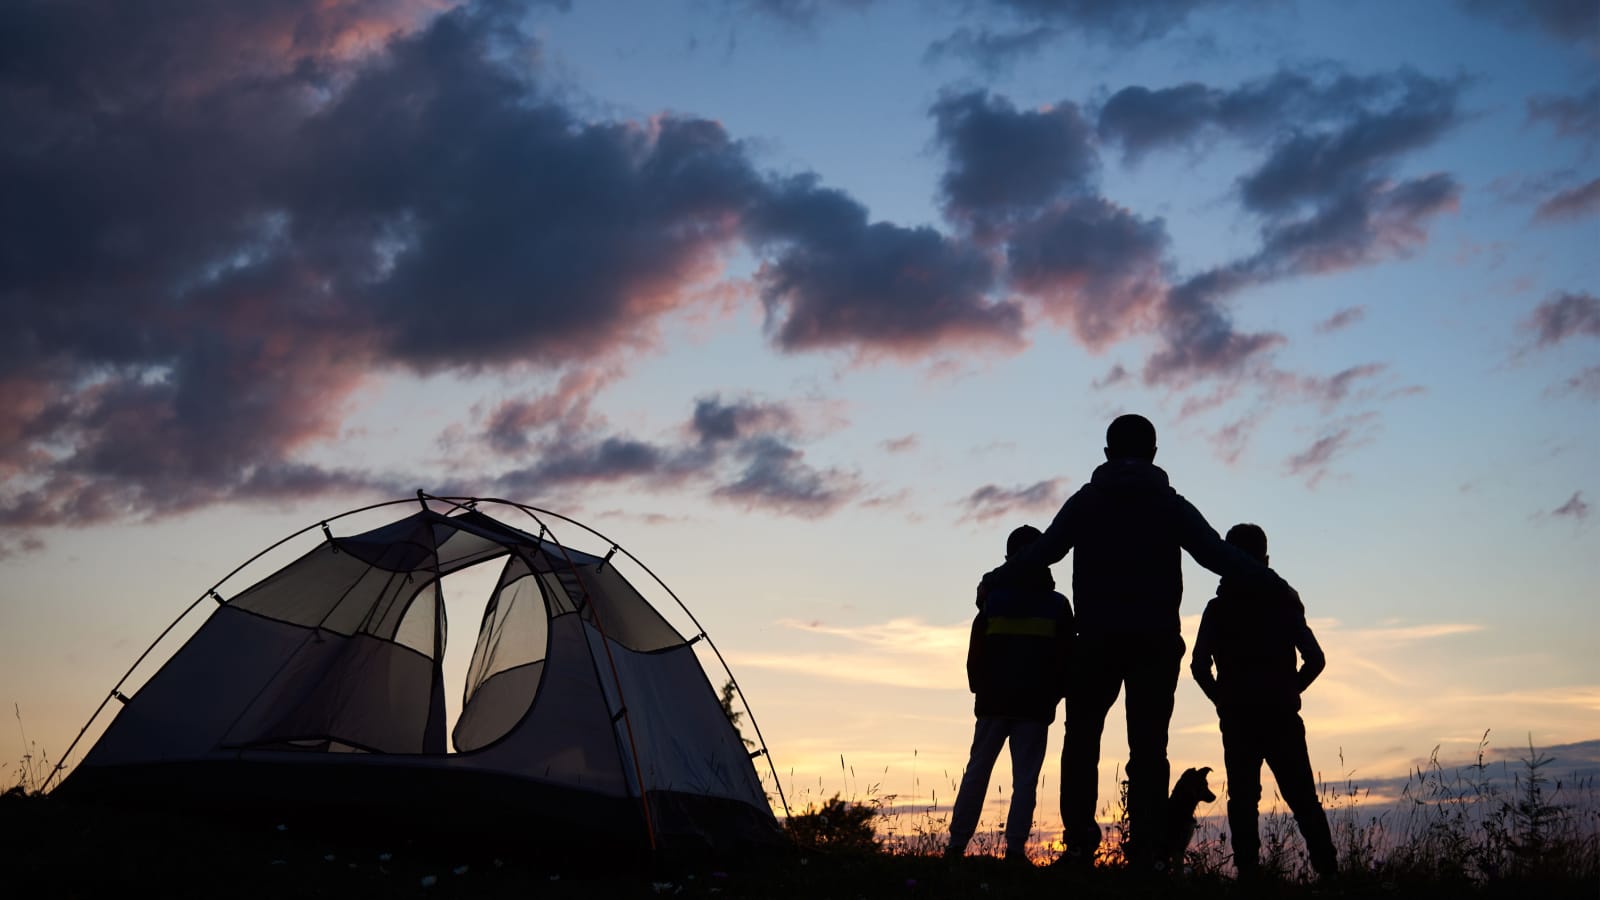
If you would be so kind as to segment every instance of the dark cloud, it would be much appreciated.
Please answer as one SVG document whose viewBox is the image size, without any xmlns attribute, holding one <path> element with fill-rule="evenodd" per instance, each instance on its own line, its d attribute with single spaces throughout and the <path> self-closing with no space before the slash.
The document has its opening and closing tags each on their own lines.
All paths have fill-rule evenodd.
<svg viewBox="0 0 1600 900">
<path fill-rule="evenodd" d="M 744 148 L 713 121 L 665 114 L 640 123 L 587 120 L 542 86 L 538 44 L 516 28 L 523 8 L 483 1 L 439 12 L 433 0 L 270 0 L 256 5 L 170 4 L 135 15 L 111 3 L 22 1 L 0 8 L 0 208 L 0 308 L 8 322 L 0 337 L 0 523 L 50 525 L 177 512 L 212 503 L 386 490 L 409 479 L 304 464 L 305 454 L 338 435 L 356 389 L 394 371 L 563 373 L 547 392 L 504 399 L 480 416 L 487 450 L 534 460 L 518 471 L 528 486 L 626 478 L 691 479 L 706 466 L 705 451 L 608 434 L 590 404 L 623 352 L 653 345 L 661 318 L 686 307 L 741 241 L 766 254 L 760 280 L 778 346 L 791 350 L 840 346 L 913 354 L 947 343 L 1020 344 L 1023 316 L 1014 303 L 986 299 L 996 275 L 989 255 L 933 231 L 869 222 L 860 204 L 807 178 L 775 182 L 755 171 Z M 769 446 L 762 471 L 803 481 L 801 464 L 776 465 Z"/>
<path fill-rule="evenodd" d="M 1363 76 L 1345 72 L 1331 65 L 1282 70 L 1227 90 L 1192 82 L 1157 90 L 1133 85 L 1114 93 L 1097 111 L 1097 131 L 1102 140 L 1121 147 L 1126 161 L 1133 162 L 1149 152 L 1176 146 L 1192 146 L 1197 140 L 1216 135 L 1228 135 L 1253 142 L 1292 135 L 1298 130 L 1323 129 L 1351 123 L 1388 103 L 1403 108 L 1408 90 L 1440 84 L 1408 70 Z"/>
<path fill-rule="evenodd" d="M 1508 3 L 1497 0 L 1458 0 L 1464 8 L 1474 13 L 1514 27 L 1536 28 L 1544 32 L 1547 36 L 1593 49 L 1600 49 L 1600 5 L 1590 0 L 1525 0 L 1515 3 Z"/>
<path fill-rule="evenodd" d="M 1566 502 L 1552 511 L 1550 515 L 1558 517 L 1569 517 L 1581 521 L 1588 517 L 1591 507 L 1587 502 L 1583 501 L 1581 491 L 1577 491 Z"/>
<path fill-rule="evenodd" d="M 691 421 L 691 430 L 702 444 L 725 442 L 747 438 L 754 433 L 763 432 L 788 434 L 792 432 L 796 416 L 786 405 L 743 400 L 724 402 L 718 394 L 697 399 Z"/>
<path fill-rule="evenodd" d="M 1450 176 L 1442 173 L 1393 184 L 1375 178 L 1332 198 L 1303 219 L 1272 220 L 1263 228 L 1263 247 L 1246 265 L 1257 277 L 1270 278 L 1343 270 L 1387 259 L 1404 257 L 1427 241 L 1426 221 L 1442 213 L 1454 211 L 1459 207 L 1460 185 Z"/>
<path fill-rule="evenodd" d="M 1364 319 L 1366 314 L 1364 306 L 1357 306 L 1341 310 L 1316 325 L 1314 330 L 1320 334 L 1328 334 L 1343 330 L 1356 324 Z"/>
<path fill-rule="evenodd" d="M 953 221 L 966 223 L 981 233 L 1030 217 L 1059 198 L 1092 194 L 1100 162 L 1092 131 L 1075 104 L 1065 103 L 1042 110 L 1017 110 L 1008 99 L 979 91 L 945 94 L 930 110 L 936 124 L 936 140 L 947 155 L 947 169 L 941 181 L 946 213 Z"/>
<path fill-rule="evenodd" d="M 1559 192 L 1539 204 L 1534 215 L 1535 221 L 1546 222 L 1570 221 L 1600 214 L 1600 178 L 1595 178 L 1587 183 L 1571 189 Z"/>
<path fill-rule="evenodd" d="M 960 501 L 965 510 L 961 519 L 979 522 L 1006 517 L 1023 517 L 1050 514 L 1062 505 L 1062 488 L 1066 487 L 1067 479 L 1048 479 L 1033 484 L 1008 487 L 992 484 L 983 485 Z"/>
<path fill-rule="evenodd" d="M 1002 244 L 1009 287 L 1033 299 L 1048 318 L 1071 329 L 1084 345 L 1095 351 L 1121 337 L 1151 327 L 1150 315 L 1166 286 L 1164 261 L 1169 242 L 1162 220 L 1142 218 L 1100 196 L 1095 187 L 1100 163 L 1093 133 L 1076 106 L 1067 102 L 1044 110 L 1017 110 L 1007 99 L 981 92 L 948 93 L 930 110 L 936 122 L 936 140 L 947 156 L 947 169 L 941 183 L 946 214 L 980 244 Z"/>
<path fill-rule="evenodd" d="M 1367 187 L 1373 175 L 1405 153 L 1430 144 L 1461 120 L 1457 108 L 1458 82 L 1435 80 L 1411 71 L 1402 71 L 1393 77 L 1393 96 L 1384 108 L 1365 107 L 1336 127 L 1312 131 L 1295 130 L 1278 142 L 1265 162 L 1254 172 L 1240 180 L 1240 194 L 1246 208 L 1263 215 L 1277 217 L 1293 213 L 1308 204 L 1319 205 Z"/>
<path fill-rule="evenodd" d="M 1015 229 L 1006 245 L 1011 285 L 1040 300 L 1047 314 L 1071 328 L 1083 345 L 1096 350 L 1123 336 L 1146 329 L 1167 287 L 1163 260 L 1169 244 L 1164 224 L 1160 219 L 1142 219 L 1127 210 L 1096 196 L 1064 202 Z"/>
<path fill-rule="evenodd" d="M 11 125 L 0 139 L 0 244 L 6 278 L 0 301 L 9 323 L 0 341 L 0 383 L 10 399 L 0 432 L 18 439 L 0 458 L 14 473 L 0 499 L 4 519 L 67 522 L 178 511 L 207 503 L 337 489 L 370 490 L 373 477 L 293 466 L 296 453 L 336 434 L 350 393 L 375 371 L 461 369 L 586 360 L 650 340 L 655 319 L 682 303 L 678 287 L 712 267 L 760 184 L 737 146 L 712 122 L 666 116 L 644 125 L 583 122 L 542 94 L 525 64 L 538 50 L 488 5 L 462 7 L 429 19 L 431 4 L 277 1 L 243 6 L 184 4 L 131 15 L 94 4 L 21 3 L 0 10 L 0 33 L 20 43 L 0 70 L 0 114 Z M 545 412 L 529 404 L 503 406 L 489 424 L 505 448 Z"/>
<path fill-rule="evenodd" d="M 1239 375 L 1252 361 L 1285 342 L 1283 335 L 1268 332 L 1246 333 L 1237 331 L 1221 300 L 1255 279 L 1232 269 L 1219 269 L 1203 273 L 1176 286 L 1166 294 L 1160 315 L 1162 346 L 1146 360 L 1143 377 L 1147 384 L 1183 384 L 1198 378 Z"/>
<path fill-rule="evenodd" d="M 1192 275 L 1173 286 L 1154 310 L 1162 345 L 1145 363 L 1146 383 L 1184 384 L 1198 378 L 1241 374 L 1284 339 L 1277 334 L 1237 332 L 1225 304 L 1238 292 L 1282 279 L 1339 270 L 1407 256 L 1426 242 L 1428 221 L 1459 206 L 1460 185 L 1444 172 L 1397 182 L 1389 173 L 1405 155 L 1430 144 L 1459 122 L 1459 81 L 1434 79 L 1409 69 L 1361 77 L 1324 65 L 1315 69 L 1289 70 L 1227 90 L 1191 83 L 1155 90 L 1136 86 L 1114 93 L 1098 111 L 1098 134 L 1133 160 L 1157 148 L 1189 144 L 1209 134 L 1230 135 L 1269 146 L 1265 160 L 1238 181 L 1242 207 L 1260 222 L 1261 246 L 1250 255 Z"/>
<path fill-rule="evenodd" d="M 1530 122 L 1551 124 L 1558 135 L 1590 142 L 1600 140 L 1600 82 L 1595 84 L 1580 95 L 1541 95 L 1530 98 L 1527 102 L 1528 118 Z"/>
<path fill-rule="evenodd" d="M 745 442 L 736 451 L 744 466 L 737 478 L 716 488 L 714 496 L 738 503 L 747 508 L 760 508 L 803 517 L 813 518 L 830 514 L 860 494 L 863 486 L 854 474 L 838 468 L 817 469 L 804 462 L 802 451 L 773 437 L 758 437 Z"/>
<path fill-rule="evenodd" d="M 959 502 L 966 509 L 961 520 L 986 521 L 1003 517 L 1022 517 L 1053 512 L 1064 501 L 1061 495 L 1067 482 L 1066 478 L 1056 478 L 1007 488 L 993 484 L 981 486 Z"/>
<path fill-rule="evenodd" d="M 1524 329 L 1535 332 L 1536 344 L 1541 347 L 1550 347 L 1576 336 L 1600 337 L 1600 298 L 1586 292 L 1569 292 L 1560 294 L 1536 307 L 1523 324 Z"/>
<path fill-rule="evenodd" d="M 992 77 L 1003 74 L 1022 59 L 1040 54 L 1061 35 L 1060 28 L 1040 25 L 1020 30 L 997 32 L 984 28 L 960 27 L 948 37 L 932 43 L 924 54 L 924 62 L 935 63 L 947 59 L 960 59 L 971 63 Z"/>
<path fill-rule="evenodd" d="M 787 352 L 845 347 L 867 355 L 884 353 L 915 357 L 941 346 L 966 344 L 1016 348 L 1022 341 L 1023 315 L 1017 303 L 987 297 L 998 276 L 993 261 L 978 249 L 928 228 L 906 228 L 883 222 L 869 223 L 866 209 L 842 192 L 819 187 L 814 178 L 801 177 L 776 185 L 752 211 L 748 228 L 754 242 L 771 256 L 756 274 L 774 343 Z"/>
<path fill-rule="evenodd" d="M 713 499 L 735 503 L 746 509 L 811 518 L 826 515 L 857 498 L 864 488 L 856 474 L 836 467 L 820 468 L 807 463 L 798 435 L 800 417 L 787 404 L 743 398 L 729 401 L 715 394 L 697 399 L 689 418 L 673 439 L 653 441 L 622 434 L 605 434 L 598 425 L 573 433 L 560 429 L 547 429 L 524 451 L 535 460 L 530 464 L 505 471 L 488 480 L 496 490 L 512 495 L 576 493 L 597 484 L 645 486 L 654 489 L 700 490 Z M 495 431 L 485 431 L 485 440 L 494 445 Z"/>
</svg>

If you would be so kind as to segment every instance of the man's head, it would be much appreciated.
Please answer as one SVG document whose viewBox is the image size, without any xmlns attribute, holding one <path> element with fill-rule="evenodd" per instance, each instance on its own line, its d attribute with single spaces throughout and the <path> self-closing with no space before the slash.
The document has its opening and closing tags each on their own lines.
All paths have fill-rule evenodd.
<svg viewBox="0 0 1600 900">
<path fill-rule="evenodd" d="M 1226 542 L 1236 547 L 1263 564 L 1268 563 L 1267 536 L 1260 526 L 1249 523 L 1240 523 L 1230 529 L 1225 538 Z"/>
<path fill-rule="evenodd" d="M 1024 550 L 1043 535 L 1036 527 L 1029 525 L 1024 525 L 1013 530 L 1008 537 L 1006 548 L 1006 558 L 1010 559 Z"/>
<path fill-rule="evenodd" d="M 1152 423 L 1141 415 L 1125 414 L 1116 418 L 1109 426 L 1106 433 L 1105 455 L 1108 460 L 1125 459 L 1135 459 L 1148 462 L 1154 459 L 1156 452 L 1156 432 Z"/>
</svg>

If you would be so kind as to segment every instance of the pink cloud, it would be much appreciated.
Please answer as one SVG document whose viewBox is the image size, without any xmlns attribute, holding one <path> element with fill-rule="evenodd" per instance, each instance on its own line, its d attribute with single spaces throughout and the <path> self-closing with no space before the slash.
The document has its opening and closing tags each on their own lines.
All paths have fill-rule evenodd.
<svg viewBox="0 0 1600 900">
<path fill-rule="evenodd" d="M 1537 208 L 1534 215 L 1535 220 L 1544 223 L 1571 221 L 1600 214 L 1600 178 L 1596 178 L 1583 185 L 1558 193 L 1541 203 Z"/>
</svg>

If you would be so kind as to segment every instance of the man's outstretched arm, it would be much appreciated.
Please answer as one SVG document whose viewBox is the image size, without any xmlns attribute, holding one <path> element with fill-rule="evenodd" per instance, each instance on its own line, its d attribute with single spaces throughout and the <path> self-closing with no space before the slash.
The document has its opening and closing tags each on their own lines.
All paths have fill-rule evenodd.
<svg viewBox="0 0 1600 900">
<path fill-rule="evenodd" d="M 1079 494 L 1074 494 L 1063 505 L 1043 534 L 1024 550 L 984 576 L 980 589 L 980 596 L 985 585 L 1006 580 L 1014 572 L 1049 566 L 1063 559 L 1077 542 L 1077 535 L 1080 527 Z"/>
<path fill-rule="evenodd" d="M 1200 565 L 1219 576 L 1254 582 L 1270 576 L 1277 579 L 1270 569 L 1238 548 L 1226 542 L 1206 520 L 1196 507 L 1181 496 L 1177 496 L 1180 544 Z"/>
</svg>

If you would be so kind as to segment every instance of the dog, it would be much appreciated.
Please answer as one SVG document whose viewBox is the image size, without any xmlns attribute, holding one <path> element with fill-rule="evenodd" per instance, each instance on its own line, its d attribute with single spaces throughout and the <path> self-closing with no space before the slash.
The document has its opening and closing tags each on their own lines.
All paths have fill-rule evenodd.
<svg viewBox="0 0 1600 900">
<path fill-rule="evenodd" d="M 1167 858 L 1172 864 L 1181 866 L 1196 828 L 1195 811 L 1200 802 L 1214 802 L 1217 798 L 1207 783 L 1207 776 L 1212 771 L 1210 767 L 1186 769 L 1179 777 L 1170 795 L 1168 810 Z"/>
</svg>

